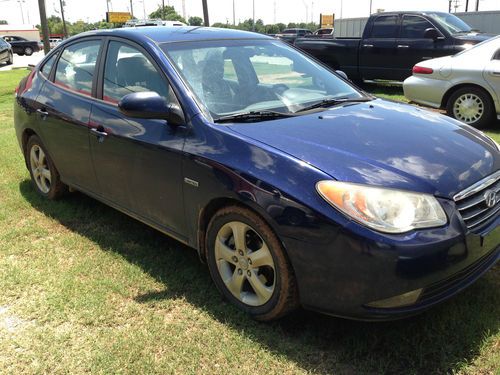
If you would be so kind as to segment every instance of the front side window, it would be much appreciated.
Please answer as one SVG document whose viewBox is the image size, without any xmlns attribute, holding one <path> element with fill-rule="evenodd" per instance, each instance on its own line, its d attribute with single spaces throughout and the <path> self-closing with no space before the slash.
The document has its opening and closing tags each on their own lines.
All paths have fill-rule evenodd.
<svg viewBox="0 0 500 375">
<path fill-rule="evenodd" d="M 399 17 L 396 15 L 391 15 L 389 16 L 382 16 L 378 17 L 374 20 L 371 35 L 372 38 L 396 38 L 398 29 L 398 21 Z"/>
<path fill-rule="evenodd" d="M 108 48 L 105 66 L 103 90 L 103 99 L 108 102 L 117 103 L 125 95 L 136 92 L 149 91 L 153 91 L 166 98 L 169 96 L 169 90 L 167 85 L 157 70 L 144 54 L 137 49 L 127 44 L 115 41 L 111 41 Z"/>
<path fill-rule="evenodd" d="M 64 49 L 58 61 L 55 76 L 55 83 L 60 86 L 77 92 L 86 95 L 91 96 L 92 86 L 96 63 L 102 41 L 96 40 L 91 41 L 86 41 L 73 44 Z"/>
<path fill-rule="evenodd" d="M 330 99 L 362 98 L 362 94 L 328 70 L 284 43 L 273 40 L 225 40 L 217 41 L 174 43 L 166 43 L 161 46 L 170 58 L 178 71 L 199 101 L 212 115 L 215 120 L 223 116 L 255 111 L 272 111 L 287 114 L 299 112 L 313 104 Z"/>
<path fill-rule="evenodd" d="M 424 38 L 425 30 L 429 28 L 433 28 L 433 25 L 428 21 L 422 17 L 416 16 L 409 16 L 405 15 L 403 19 L 402 35 L 400 36 L 403 38 L 420 39 Z"/>
</svg>

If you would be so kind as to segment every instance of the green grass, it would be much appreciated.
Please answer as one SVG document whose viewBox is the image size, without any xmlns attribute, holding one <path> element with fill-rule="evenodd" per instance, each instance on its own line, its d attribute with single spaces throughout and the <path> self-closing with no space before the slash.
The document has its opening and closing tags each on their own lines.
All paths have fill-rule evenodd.
<svg viewBox="0 0 500 375">
<path fill-rule="evenodd" d="M 60 201 L 48 202 L 34 193 L 15 138 L 12 119 L 13 89 L 25 71 L 0 72 L 0 374 L 62 373 L 139 373 L 183 373 L 348 374 L 371 373 L 437 374 L 441 373 L 498 374 L 500 367 L 500 274 L 498 266 L 459 296 L 417 317 L 390 323 L 365 323 L 348 321 L 302 311 L 272 324 L 255 323 L 221 299 L 211 282 L 208 271 L 198 260 L 195 252 L 132 219 L 81 194 L 72 194 Z"/>
</svg>

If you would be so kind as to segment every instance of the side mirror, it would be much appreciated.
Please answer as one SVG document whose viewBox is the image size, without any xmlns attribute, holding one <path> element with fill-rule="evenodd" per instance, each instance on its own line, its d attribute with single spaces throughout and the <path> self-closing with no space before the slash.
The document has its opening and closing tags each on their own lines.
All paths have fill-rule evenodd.
<svg viewBox="0 0 500 375">
<path fill-rule="evenodd" d="M 155 119 L 162 119 L 167 120 L 170 125 L 183 125 L 185 120 L 183 113 L 179 106 L 172 104 L 168 105 L 163 97 L 162 97 L 155 92 L 139 92 L 126 95 L 119 101 L 118 106 L 119 110 L 125 115 L 132 118 Z"/>
<path fill-rule="evenodd" d="M 438 30 L 434 28 L 427 28 L 424 32 L 424 38 L 436 40 L 437 39 L 440 37 L 440 34 Z"/>
<path fill-rule="evenodd" d="M 344 71 L 338 70 L 335 71 L 335 72 L 344 79 L 348 81 L 350 81 L 347 75 Z"/>
</svg>

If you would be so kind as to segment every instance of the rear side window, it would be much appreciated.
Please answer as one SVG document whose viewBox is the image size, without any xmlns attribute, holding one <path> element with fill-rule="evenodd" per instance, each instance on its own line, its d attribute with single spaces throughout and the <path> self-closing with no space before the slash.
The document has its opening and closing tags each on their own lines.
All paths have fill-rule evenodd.
<svg viewBox="0 0 500 375">
<path fill-rule="evenodd" d="M 400 36 L 403 38 L 424 38 L 425 30 L 429 28 L 433 28 L 433 26 L 430 22 L 423 18 L 418 16 L 407 16 L 405 15 L 403 19 L 402 35 Z"/>
<path fill-rule="evenodd" d="M 493 57 L 493 60 L 500 60 L 500 49 L 498 50 L 497 50 Z"/>
<path fill-rule="evenodd" d="M 45 62 L 41 70 L 41 73 L 45 76 L 43 77 L 49 78 L 50 73 L 53 65 L 55 61 L 57 54 L 58 53 L 55 53 Z"/>
<path fill-rule="evenodd" d="M 374 20 L 371 35 L 372 38 L 396 38 L 398 29 L 398 15 L 390 15 L 388 16 L 382 16 L 378 17 Z"/>
<path fill-rule="evenodd" d="M 154 66 L 142 52 L 135 48 L 121 42 L 111 41 L 108 48 L 105 66 L 103 90 L 103 99 L 109 102 L 116 103 L 125 95 L 136 92 L 148 91 L 152 91 L 157 93 L 161 96 L 168 98 L 169 94 L 168 86 Z"/>
<path fill-rule="evenodd" d="M 62 53 L 58 61 L 55 76 L 55 83 L 58 85 L 85 95 L 91 96 L 93 78 L 100 47 L 102 41 L 96 40 L 86 41 L 73 44 L 65 49 Z"/>
</svg>

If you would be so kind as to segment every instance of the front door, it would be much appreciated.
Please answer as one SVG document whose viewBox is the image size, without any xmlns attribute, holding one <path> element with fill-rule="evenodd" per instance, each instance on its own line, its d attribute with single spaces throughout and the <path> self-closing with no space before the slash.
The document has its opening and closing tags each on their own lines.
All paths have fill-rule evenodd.
<svg viewBox="0 0 500 375">
<path fill-rule="evenodd" d="M 141 47 L 117 40 L 111 40 L 108 44 L 102 82 L 102 96 L 102 100 L 93 105 L 90 123 L 91 129 L 90 144 L 94 165 L 102 197 L 119 207 L 135 215 L 140 219 L 180 237 L 186 232 L 184 215 L 182 163 L 182 152 L 185 128 L 171 126 L 164 120 L 128 118 L 119 111 L 117 104 L 122 97 L 131 93 L 145 91 L 153 91 L 164 97 L 166 101 L 178 103 L 167 81 Z"/>
<path fill-rule="evenodd" d="M 397 53 L 395 57 L 399 67 L 400 80 L 403 80 L 412 75 L 412 69 L 414 65 L 422 61 L 447 55 L 453 54 L 452 46 L 447 50 L 444 45 L 445 42 L 444 37 L 441 39 L 424 38 L 425 30 L 429 28 L 435 28 L 429 21 L 422 17 L 417 15 L 404 15 L 402 23 L 401 33 L 396 45 Z"/>
</svg>

